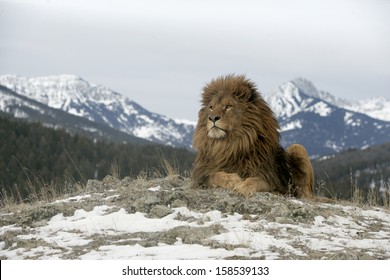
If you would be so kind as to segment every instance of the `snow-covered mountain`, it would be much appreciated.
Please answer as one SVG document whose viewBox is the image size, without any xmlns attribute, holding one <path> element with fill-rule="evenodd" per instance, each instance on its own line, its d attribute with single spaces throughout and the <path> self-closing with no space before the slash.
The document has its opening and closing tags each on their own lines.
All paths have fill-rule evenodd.
<svg viewBox="0 0 390 280">
<path fill-rule="evenodd" d="M 374 118 L 387 121 L 390 121 L 390 99 L 382 97 L 374 97 L 362 100 L 354 101 L 343 100 L 339 100 L 338 104 L 342 107 L 349 110 L 366 114 Z"/>
<path fill-rule="evenodd" d="M 133 101 L 103 86 L 92 84 L 78 77 L 70 75 L 51 76 L 45 77 L 29 78 L 10 75 L 0 76 L 0 84 L 20 95 L 36 101 L 51 108 L 62 110 L 72 115 L 82 117 L 94 122 L 102 124 L 131 135 L 167 145 L 190 147 L 192 141 L 193 125 L 171 119 L 167 117 L 157 114 L 148 111 Z"/>
<path fill-rule="evenodd" d="M 64 112 L 71 116 L 90 122 L 81 126 L 77 120 L 69 122 L 81 129 L 95 131 L 91 126 L 92 122 L 127 135 L 132 135 L 155 142 L 181 147 L 190 148 L 195 124 L 176 120 L 148 111 L 133 101 L 103 86 L 95 85 L 75 76 L 67 75 L 31 78 L 8 75 L 0 77 L 0 85 L 4 86 L 0 93 L 0 110 L 18 117 L 31 118 L 40 121 L 39 116 L 44 115 L 52 116 Z M 306 146 L 311 156 L 317 156 L 335 153 L 348 148 L 360 148 L 376 144 L 390 142 L 390 101 L 384 98 L 373 98 L 368 101 L 353 102 L 339 99 L 324 91 L 318 90 L 310 81 L 300 78 L 285 83 L 264 96 L 277 116 L 281 127 L 282 143 L 286 146 L 292 143 L 300 143 Z M 11 95 L 18 100 L 10 102 Z M 51 125 L 55 125 L 56 121 L 52 120 Z M 57 121 L 64 117 L 56 117 Z M 94 129 L 102 135 L 102 131 Z"/>
<path fill-rule="evenodd" d="M 312 156 L 316 156 L 338 152 L 345 149 L 352 148 L 359 148 L 387 142 L 390 142 L 390 122 L 385 120 L 376 119 L 368 115 L 352 109 L 357 106 L 347 109 L 346 104 L 353 104 L 346 101 L 342 102 L 327 92 L 317 90 L 311 82 L 300 78 L 283 84 L 275 90 L 264 96 L 266 100 L 274 111 L 278 118 L 280 123 L 283 144 L 287 146 L 293 143 L 300 143 L 304 145 Z M 371 110 L 371 115 L 380 115 L 379 111 Z M 390 107 L 387 109 L 380 108 L 384 111 L 390 111 Z M 368 105 L 364 110 L 362 105 L 361 111 L 367 110 Z M 382 103 L 385 107 L 387 103 Z"/>
<path fill-rule="evenodd" d="M 318 98 L 323 100 L 337 107 L 343 108 L 351 111 L 360 113 L 365 114 L 373 118 L 386 121 L 390 121 L 390 99 L 383 97 L 372 97 L 367 99 L 357 100 L 350 100 L 339 98 L 334 96 L 328 92 L 319 90 L 314 86 L 312 82 L 306 79 L 301 78 L 297 78 L 291 82 L 297 87 L 304 93 L 310 96 Z"/>
<path fill-rule="evenodd" d="M 341 108 L 355 112 L 365 114 L 375 119 L 386 121 L 390 121 L 390 99 L 383 97 L 373 97 L 366 99 L 356 101 L 338 98 L 329 93 L 329 92 L 318 90 L 311 81 L 302 78 L 298 78 L 283 84 L 276 89 L 265 95 L 268 102 L 272 103 L 271 106 L 279 118 L 285 118 L 297 112 L 305 106 L 305 104 L 301 104 L 299 100 L 294 100 L 294 95 L 296 98 L 299 92 L 304 93 L 308 96 L 320 99 L 328 103 Z"/>
<path fill-rule="evenodd" d="M 52 108 L 33 99 L 21 95 L 4 86 L 0 85 L 0 115 L 3 114 L 11 115 L 17 118 L 28 119 L 28 120 L 41 123 L 48 127 L 55 128 L 53 129 L 61 128 L 72 134 L 82 134 L 90 138 L 94 139 L 114 141 L 119 143 L 128 142 L 140 144 L 150 144 L 150 142 L 144 139 L 133 136 L 103 124 L 92 121 L 85 118 L 73 115 L 59 109 Z"/>
</svg>

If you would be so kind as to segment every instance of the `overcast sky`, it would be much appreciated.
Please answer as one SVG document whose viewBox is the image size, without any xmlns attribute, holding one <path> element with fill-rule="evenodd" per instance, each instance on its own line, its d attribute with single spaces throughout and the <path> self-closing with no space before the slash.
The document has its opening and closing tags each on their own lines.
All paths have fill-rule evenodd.
<svg viewBox="0 0 390 280">
<path fill-rule="evenodd" d="M 338 97 L 352 99 L 360 99 L 375 96 L 390 97 L 390 0 L 252 0 L 47 0 L 0 0 L 0 74 L 16 74 L 30 77 L 63 74 L 74 74 L 94 83 L 101 84 L 130 98 L 149 110 L 175 118 L 196 120 L 201 90 L 205 83 L 215 77 L 230 73 L 245 74 L 254 81 L 262 92 L 268 92 L 285 82 L 300 76 L 311 80 L 318 89 L 325 90 Z"/>
</svg>

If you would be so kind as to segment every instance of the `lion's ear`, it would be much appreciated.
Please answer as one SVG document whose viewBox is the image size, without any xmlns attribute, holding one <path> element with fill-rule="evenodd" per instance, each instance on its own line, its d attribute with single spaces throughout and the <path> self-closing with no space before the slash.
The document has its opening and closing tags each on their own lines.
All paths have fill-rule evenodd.
<svg viewBox="0 0 390 280">
<path fill-rule="evenodd" d="M 256 100 L 258 98 L 259 94 L 258 94 L 256 86 L 248 80 L 246 80 L 237 87 L 234 92 L 234 96 L 239 100 L 242 102 L 252 102 Z"/>
</svg>

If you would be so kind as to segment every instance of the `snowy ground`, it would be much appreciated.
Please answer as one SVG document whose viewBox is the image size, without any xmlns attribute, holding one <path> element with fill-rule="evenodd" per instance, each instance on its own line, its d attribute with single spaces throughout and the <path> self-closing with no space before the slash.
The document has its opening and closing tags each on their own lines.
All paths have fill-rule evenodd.
<svg viewBox="0 0 390 280">
<path fill-rule="evenodd" d="M 0 259 L 217 259 L 390 259 L 390 211 L 379 208 L 362 208 L 344 203 L 330 204 L 318 204 L 270 194 L 258 194 L 248 200 L 226 190 L 198 190 L 190 188 L 189 179 L 179 178 L 146 180 L 116 179 L 111 176 L 102 181 L 89 181 L 84 192 L 80 195 L 61 199 L 54 202 L 8 207 L 0 210 Z"/>
</svg>

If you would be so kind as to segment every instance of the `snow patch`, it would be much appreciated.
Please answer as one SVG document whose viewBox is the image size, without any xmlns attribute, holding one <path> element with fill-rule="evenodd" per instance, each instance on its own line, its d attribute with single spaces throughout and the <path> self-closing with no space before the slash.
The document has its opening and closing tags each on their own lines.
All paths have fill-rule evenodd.
<svg viewBox="0 0 390 280">
<path fill-rule="evenodd" d="M 161 190 L 161 186 L 155 186 L 157 187 L 152 187 L 147 190 L 154 192 L 157 192 Z"/>
<path fill-rule="evenodd" d="M 34 258 L 45 259 L 60 259 L 64 257 L 76 248 L 82 248 L 92 242 L 92 237 L 98 235 L 109 237 L 114 236 L 119 239 L 111 244 L 103 244 L 88 252 L 82 254 L 77 258 L 84 259 L 220 259 L 236 256 L 255 258 L 279 259 L 281 251 L 285 255 L 305 258 L 306 254 L 303 248 L 321 252 L 340 251 L 347 247 L 364 250 L 369 254 L 376 250 L 384 252 L 390 252 L 390 216 L 385 211 L 366 210 L 347 206 L 319 204 L 318 208 L 335 208 L 350 214 L 348 216 L 332 215 L 326 217 L 319 215 L 315 217 L 311 223 L 302 224 L 298 222 L 293 224 L 273 222 L 263 219 L 253 222 L 237 213 L 231 214 L 224 214 L 216 210 L 203 213 L 192 211 L 185 207 L 172 208 L 172 213 L 160 219 L 149 218 L 143 213 L 138 212 L 130 214 L 124 209 L 115 210 L 113 206 L 95 206 L 90 212 L 80 209 L 76 210 L 72 216 L 65 216 L 61 213 L 52 217 L 45 226 L 23 229 L 12 225 L 0 227 L 0 235 L 10 231 L 21 231 L 17 238 L 26 242 L 30 240 L 44 240 L 48 245 L 29 248 L 18 248 L 17 243 L 7 248 L 5 242 L 0 242 L 0 255 L 12 259 Z M 217 242 L 225 248 L 215 248 L 199 244 L 185 244 L 179 237 L 172 245 L 160 241 L 154 246 L 140 246 L 141 238 L 126 239 L 125 234 L 137 233 L 162 232 L 179 227 L 201 228 L 217 225 L 225 230 L 208 238 L 209 242 Z M 375 232 L 368 232 L 367 228 L 372 224 L 382 224 L 382 230 Z M 358 237 L 361 232 L 370 235 L 364 239 L 351 237 Z M 354 215 L 359 215 L 366 220 L 355 221 Z M 158 186 L 147 190 L 152 191 L 159 191 Z M 298 205 L 303 205 L 303 201 L 293 200 Z M 204 223 L 199 224 L 196 219 L 201 219 Z M 134 243 L 126 245 L 126 240 Z M 292 236 L 290 232 L 298 232 Z"/>
<path fill-rule="evenodd" d="M 296 120 L 296 121 L 289 122 L 285 124 L 281 127 L 281 131 L 287 131 L 296 129 L 300 129 L 302 128 L 302 124 L 300 120 Z"/>
<path fill-rule="evenodd" d="M 333 111 L 333 109 L 326 103 L 322 101 L 316 103 L 312 106 L 311 106 L 304 111 L 313 112 L 321 116 L 322 117 L 326 117 L 330 115 Z"/>
<path fill-rule="evenodd" d="M 362 122 L 361 119 L 357 118 L 356 120 L 355 115 L 353 112 L 346 112 L 344 116 L 344 121 L 346 125 L 350 125 L 354 127 L 361 126 Z"/>
</svg>

